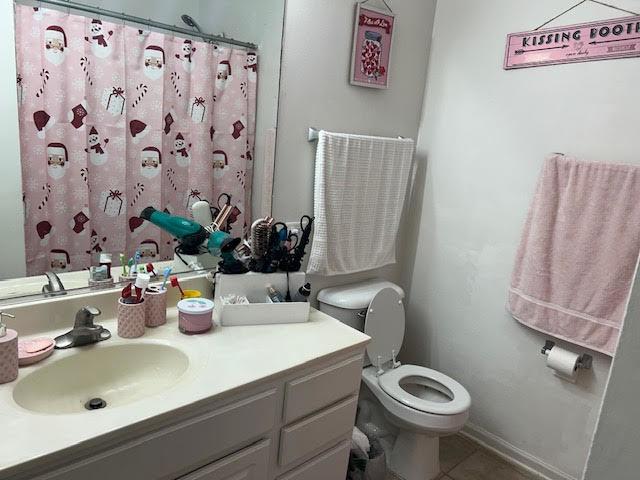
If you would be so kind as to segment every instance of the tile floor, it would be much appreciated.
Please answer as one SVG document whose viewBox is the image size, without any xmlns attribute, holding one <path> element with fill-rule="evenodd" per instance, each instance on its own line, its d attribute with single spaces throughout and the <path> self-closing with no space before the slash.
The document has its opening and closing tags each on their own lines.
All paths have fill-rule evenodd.
<svg viewBox="0 0 640 480">
<path fill-rule="evenodd" d="M 442 473 L 438 480 L 528 480 L 534 478 L 517 470 L 513 467 L 476 444 L 459 435 L 440 438 L 440 460 Z M 386 480 L 398 480 L 391 473 Z"/>
</svg>

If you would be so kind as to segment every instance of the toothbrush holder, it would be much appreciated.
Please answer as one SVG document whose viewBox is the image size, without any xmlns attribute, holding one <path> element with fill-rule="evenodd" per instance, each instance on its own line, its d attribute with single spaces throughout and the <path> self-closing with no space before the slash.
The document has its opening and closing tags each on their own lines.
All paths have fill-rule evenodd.
<svg viewBox="0 0 640 480">
<path fill-rule="evenodd" d="M 136 275 L 134 274 L 132 275 L 119 275 L 118 283 L 123 283 L 128 282 L 130 283 L 135 282 L 136 278 Z"/>
<path fill-rule="evenodd" d="M 119 298 L 118 302 L 117 319 L 117 334 L 122 338 L 136 338 L 142 336 L 145 332 L 146 303 L 146 299 L 142 299 L 141 303 L 133 304 L 124 303 L 122 298 Z"/>
<path fill-rule="evenodd" d="M 157 288 L 150 288 L 146 290 L 144 301 L 146 305 L 146 314 L 145 325 L 148 327 L 157 327 L 166 324 L 167 296 L 167 289 Z"/>
</svg>

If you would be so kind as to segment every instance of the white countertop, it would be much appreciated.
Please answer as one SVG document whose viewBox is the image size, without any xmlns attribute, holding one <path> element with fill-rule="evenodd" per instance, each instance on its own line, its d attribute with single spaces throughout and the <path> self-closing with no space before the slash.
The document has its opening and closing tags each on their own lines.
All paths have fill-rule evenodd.
<svg viewBox="0 0 640 480">
<path fill-rule="evenodd" d="M 52 415 L 36 413 L 22 408 L 13 399 L 13 387 L 23 378 L 37 369 L 66 356 L 83 354 L 82 348 L 54 351 L 53 355 L 37 365 L 21 368 L 18 380 L 0 386 L 0 477 L 21 470 L 21 465 L 128 426 L 194 403 L 247 387 L 268 377 L 274 376 L 331 354 L 365 344 L 369 337 L 312 308 L 308 323 L 254 326 L 217 327 L 206 334 L 189 336 L 181 334 L 177 327 L 177 313 L 174 307 L 168 311 L 168 321 L 166 325 L 146 331 L 145 335 L 137 339 L 122 339 L 116 335 L 116 321 L 101 318 L 96 322 L 111 330 L 113 337 L 90 348 L 102 348 L 115 345 L 138 343 L 160 343 L 178 348 L 189 357 L 190 367 L 176 385 L 160 393 L 126 405 L 81 413 Z M 68 329 L 48 332 L 52 338 Z"/>
</svg>

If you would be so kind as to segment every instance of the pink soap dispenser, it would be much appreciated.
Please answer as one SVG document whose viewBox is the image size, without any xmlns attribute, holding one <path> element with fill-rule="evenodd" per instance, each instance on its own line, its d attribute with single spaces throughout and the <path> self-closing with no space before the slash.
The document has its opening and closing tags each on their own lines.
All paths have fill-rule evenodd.
<svg viewBox="0 0 640 480">
<path fill-rule="evenodd" d="M 13 315 L 0 311 L 0 384 L 11 382 L 15 380 L 18 376 L 19 361 L 18 350 L 18 335 L 16 331 L 8 328 L 3 322 L 3 317 L 15 318 Z"/>
</svg>

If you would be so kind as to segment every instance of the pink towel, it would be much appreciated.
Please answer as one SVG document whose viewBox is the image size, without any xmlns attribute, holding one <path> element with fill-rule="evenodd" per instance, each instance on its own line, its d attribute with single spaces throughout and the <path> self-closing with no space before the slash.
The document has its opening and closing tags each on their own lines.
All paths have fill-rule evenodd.
<svg viewBox="0 0 640 480">
<path fill-rule="evenodd" d="M 627 307 L 640 253 L 640 168 L 635 166 L 591 163 L 556 154 L 545 161 L 528 215 L 517 254 L 509 292 L 508 309 L 517 321 L 553 336 L 612 356 L 615 352 Z"/>
</svg>

